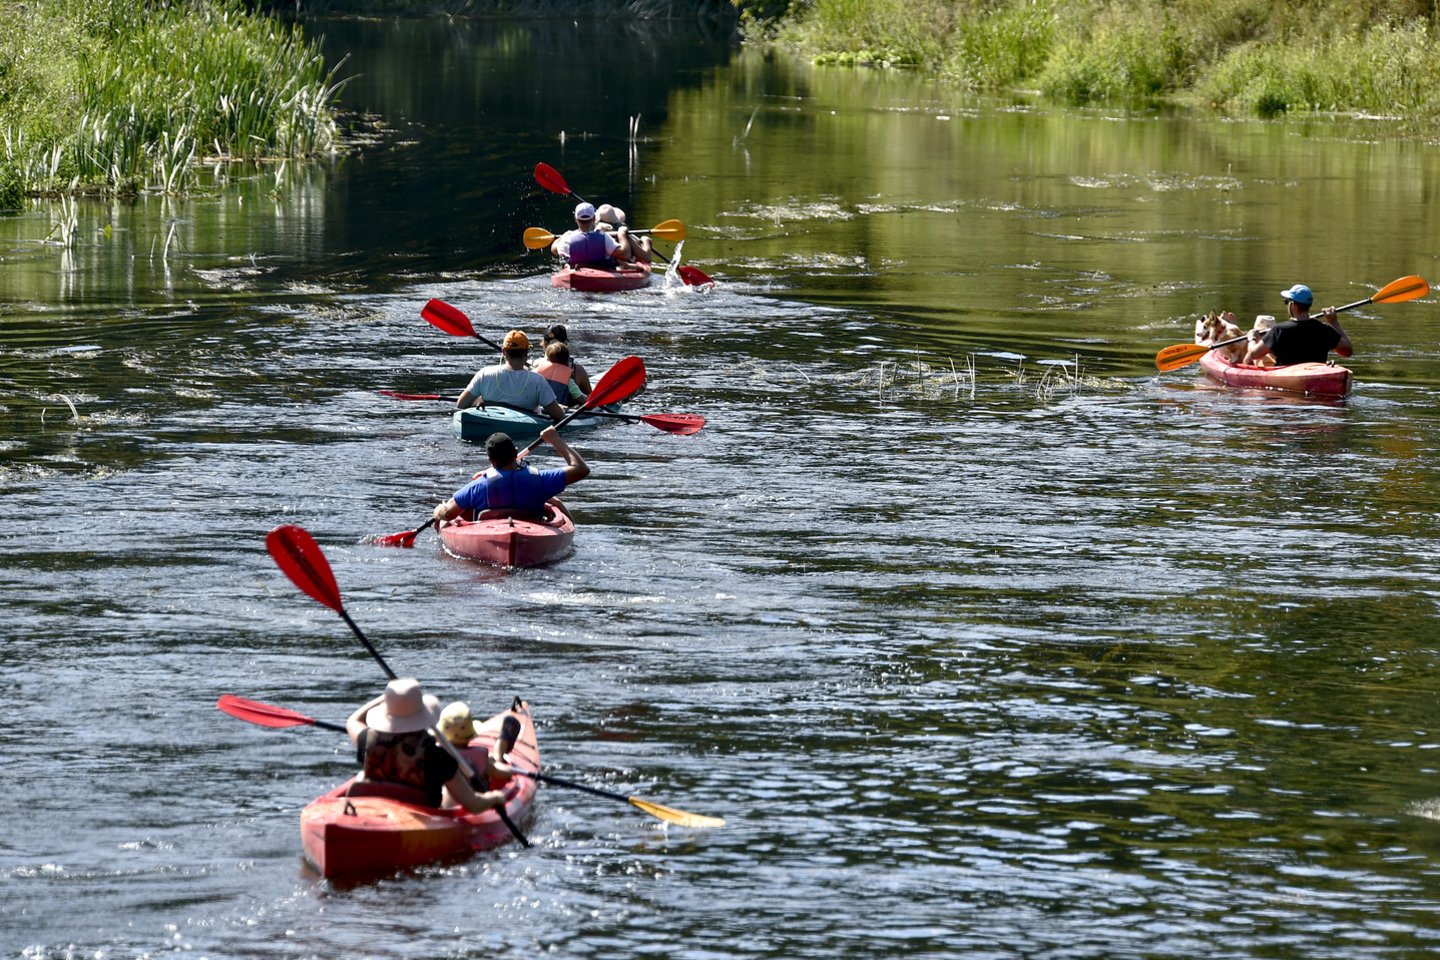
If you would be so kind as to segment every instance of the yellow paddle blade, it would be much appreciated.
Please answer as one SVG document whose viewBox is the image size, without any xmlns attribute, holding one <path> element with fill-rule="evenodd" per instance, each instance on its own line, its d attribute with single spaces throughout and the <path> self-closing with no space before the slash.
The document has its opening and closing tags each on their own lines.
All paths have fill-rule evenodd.
<svg viewBox="0 0 1440 960">
<path fill-rule="evenodd" d="M 651 236 L 664 238 L 672 242 L 679 242 L 686 239 L 686 229 L 684 223 L 676 219 L 670 219 L 661 222 L 648 231 Z"/>
<path fill-rule="evenodd" d="M 1428 283 L 1419 276 L 1413 275 L 1395 280 L 1385 286 L 1371 298 L 1372 302 L 1379 303 L 1405 302 L 1425 296 L 1430 290 Z"/>
<path fill-rule="evenodd" d="M 1207 344 L 1174 344 L 1159 351 L 1156 356 L 1155 361 L 1158 370 L 1163 371 L 1173 370 L 1188 365 L 1197 361 L 1213 347 Z"/>
<path fill-rule="evenodd" d="M 665 821 L 687 827 L 702 828 L 723 826 L 725 820 L 687 812 L 671 808 L 631 795 L 627 800 L 635 807 Z"/>
<path fill-rule="evenodd" d="M 523 241 L 526 248 L 532 250 L 546 248 L 556 239 L 555 235 L 541 228 L 533 227 L 525 229 Z"/>
</svg>

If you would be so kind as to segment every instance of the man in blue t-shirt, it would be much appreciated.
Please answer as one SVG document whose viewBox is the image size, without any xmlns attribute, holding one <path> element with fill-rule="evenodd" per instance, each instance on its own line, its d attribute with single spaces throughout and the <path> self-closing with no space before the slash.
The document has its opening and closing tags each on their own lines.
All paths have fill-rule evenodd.
<svg viewBox="0 0 1440 960">
<path fill-rule="evenodd" d="M 1314 298 L 1309 286 L 1296 284 L 1281 293 L 1291 319 L 1271 327 L 1260 340 L 1251 341 L 1244 363 L 1253 364 L 1268 356 L 1273 356 L 1277 365 L 1288 365 L 1305 362 L 1325 363 L 1332 350 L 1342 357 L 1353 356 L 1353 349 L 1350 339 L 1341 326 L 1333 307 L 1326 307 L 1321 318 L 1309 316 Z"/>
<path fill-rule="evenodd" d="M 540 514 L 549 499 L 588 476 L 590 469 L 579 453 L 567 445 L 552 425 L 539 435 L 565 460 L 566 467 L 547 470 L 536 470 L 519 465 L 517 447 L 507 434 L 498 432 L 488 438 L 485 449 L 493 467 L 456 492 L 454 496 L 436 507 L 432 514 L 438 523 L 443 523 L 464 511 L 511 510 L 520 513 Z"/>
</svg>

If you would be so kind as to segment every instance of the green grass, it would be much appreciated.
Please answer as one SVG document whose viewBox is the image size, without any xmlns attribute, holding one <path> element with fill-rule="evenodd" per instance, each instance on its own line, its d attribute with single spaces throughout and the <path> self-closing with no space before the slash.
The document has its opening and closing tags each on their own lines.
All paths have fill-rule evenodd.
<svg viewBox="0 0 1440 960">
<path fill-rule="evenodd" d="M 877 0 L 815 0 L 807 5 L 791 4 L 786 14 L 766 25 L 766 36 L 809 53 L 817 62 L 918 66 L 974 89 L 1031 88 L 1058 102 L 1072 104 L 1172 100 L 1268 116 L 1293 110 L 1358 112 L 1399 117 L 1418 125 L 1440 119 L 1440 57 L 1434 54 L 1440 32 L 1437 0 L 1305 0 Z"/>
<path fill-rule="evenodd" d="M 337 84 L 316 50 L 297 29 L 249 12 L 239 0 L 195 0 L 189 3 L 122 0 L 33 0 L 25 4 L 0 4 L 0 205 L 14 205 L 16 193 L 51 194 L 86 192 L 184 191 L 193 184 L 196 167 L 203 161 L 308 156 L 335 150 L 338 134 L 332 107 Z"/>
</svg>

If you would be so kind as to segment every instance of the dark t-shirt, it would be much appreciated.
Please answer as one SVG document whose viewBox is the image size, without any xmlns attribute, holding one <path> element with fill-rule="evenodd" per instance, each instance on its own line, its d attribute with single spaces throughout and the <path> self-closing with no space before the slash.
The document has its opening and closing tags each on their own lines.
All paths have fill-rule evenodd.
<svg viewBox="0 0 1440 960">
<path fill-rule="evenodd" d="M 356 744 L 356 760 L 364 767 L 366 780 L 414 787 L 424 791 L 430 806 L 440 807 L 442 800 L 442 789 L 458 770 L 457 760 L 435 742 L 434 737 L 425 731 L 401 734 L 386 734 L 367 728 L 361 732 Z"/>
<path fill-rule="evenodd" d="M 1326 362 L 1329 353 L 1340 341 L 1342 335 L 1331 326 L 1315 317 L 1301 321 L 1293 320 L 1278 324 L 1266 332 L 1263 342 L 1270 349 L 1278 365 L 1286 365 L 1305 362 Z"/>
</svg>

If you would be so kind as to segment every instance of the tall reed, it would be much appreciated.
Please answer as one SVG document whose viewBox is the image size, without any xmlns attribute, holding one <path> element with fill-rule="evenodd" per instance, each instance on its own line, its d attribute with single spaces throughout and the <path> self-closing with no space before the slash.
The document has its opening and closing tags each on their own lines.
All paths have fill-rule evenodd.
<svg viewBox="0 0 1440 960">
<path fill-rule="evenodd" d="M 27 192 L 130 191 L 182 192 L 193 184 L 195 166 L 203 158 L 297 157 L 334 151 L 339 141 L 333 106 L 338 85 L 312 43 L 306 42 L 300 30 L 249 12 L 240 0 L 202 0 L 181 4 L 126 0 L 31 0 L 30 4 L 0 6 L 0 188 L 18 180 Z"/>
</svg>

